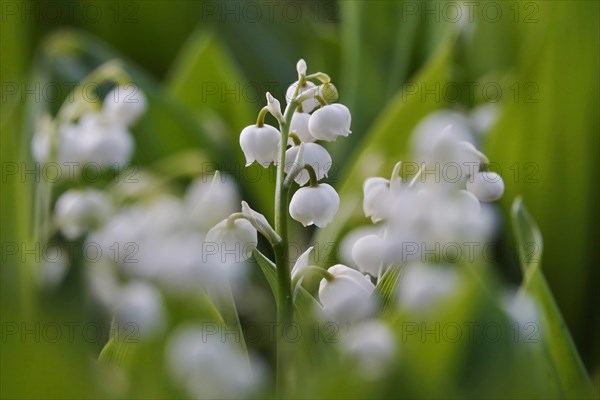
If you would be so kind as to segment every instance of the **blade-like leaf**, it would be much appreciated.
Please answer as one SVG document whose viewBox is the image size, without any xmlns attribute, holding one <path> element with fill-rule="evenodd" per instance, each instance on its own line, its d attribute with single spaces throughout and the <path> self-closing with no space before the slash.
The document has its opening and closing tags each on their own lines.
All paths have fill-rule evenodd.
<svg viewBox="0 0 600 400">
<path fill-rule="evenodd" d="M 401 267 L 397 266 L 392 266 L 385 272 L 377 284 L 374 294 L 379 300 L 379 305 L 381 313 L 385 313 L 393 308 L 396 301 L 396 292 L 400 279 Z"/>
<path fill-rule="evenodd" d="M 513 202 L 512 213 L 513 228 L 518 242 L 521 264 L 524 275 L 522 289 L 528 292 L 536 301 L 539 308 L 541 324 L 540 330 L 542 343 L 546 354 L 556 374 L 556 379 L 560 384 L 562 395 L 569 398 L 587 396 L 591 394 L 592 387 L 589 378 L 568 330 L 540 267 L 542 240 L 539 229 L 523 204 L 522 199 L 518 198 Z M 540 251 L 533 257 L 530 249 L 532 243 L 536 245 L 532 248 Z"/>
<path fill-rule="evenodd" d="M 258 250 L 256 248 L 253 252 L 253 257 L 257 262 L 261 269 L 270 287 L 276 302 L 278 302 L 278 284 L 276 267 L 274 263 Z"/>
</svg>

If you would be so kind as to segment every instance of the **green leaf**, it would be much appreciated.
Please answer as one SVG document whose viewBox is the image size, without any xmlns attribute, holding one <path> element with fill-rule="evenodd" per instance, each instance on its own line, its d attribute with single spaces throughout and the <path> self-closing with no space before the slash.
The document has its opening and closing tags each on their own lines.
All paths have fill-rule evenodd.
<svg viewBox="0 0 600 400">
<path fill-rule="evenodd" d="M 541 320 L 541 338 L 545 353 L 555 372 L 555 378 L 560 384 L 562 395 L 569 398 L 587 396 L 591 395 L 592 385 L 565 323 L 545 279 L 540 266 L 542 239 L 539 229 L 531 217 L 520 198 L 516 198 L 513 204 L 512 211 L 513 228 L 518 242 L 521 266 L 524 273 L 522 288 L 534 298 L 539 308 Z M 533 249 L 540 252 L 533 256 L 531 249 L 531 243 L 535 244 Z"/>
<path fill-rule="evenodd" d="M 600 240 L 598 227 L 600 195 L 597 183 L 598 149 L 600 145 L 600 97 L 598 93 L 599 79 L 600 61 L 597 56 L 599 45 L 599 2 L 573 4 L 566 2 L 540 2 L 531 3 L 538 9 L 536 23 L 518 24 L 521 39 L 519 48 L 512 50 L 517 56 L 503 87 L 502 112 L 498 121 L 488 135 L 485 151 L 505 180 L 506 188 L 502 207 L 508 215 L 513 198 L 522 194 L 544 237 L 544 273 L 574 337 L 582 350 L 598 339 L 597 285 L 600 259 L 597 245 Z M 598 351 L 587 351 L 581 355 L 591 364 L 597 365 Z"/>
<path fill-rule="evenodd" d="M 381 313 L 385 313 L 391 310 L 395 307 L 397 294 L 396 293 L 397 287 L 400 281 L 400 276 L 402 267 L 398 266 L 392 266 L 386 271 L 378 282 L 374 292 L 374 294 L 379 300 L 379 305 Z"/>
<path fill-rule="evenodd" d="M 278 286 L 277 273 L 275 264 L 257 249 L 253 250 L 253 257 L 257 262 L 263 273 L 270 287 L 276 302 L 278 303 Z"/>
<path fill-rule="evenodd" d="M 398 92 L 378 118 L 374 126 L 369 132 L 365 142 L 351 159 L 355 160 L 354 164 L 346 169 L 339 188 L 340 200 L 340 213 L 344 218 L 338 217 L 324 229 L 319 230 L 315 242 L 320 243 L 337 243 L 340 237 L 350 226 L 365 222 L 362 212 L 362 186 L 365 179 L 371 176 L 388 176 L 397 162 L 402 158 L 407 146 L 409 135 L 421 118 L 443 106 L 440 102 L 425 101 L 424 89 L 438 85 L 443 86 L 450 78 L 451 63 L 455 39 L 454 35 L 450 35 L 438 48 L 436 53 L 415 79 L 414 91 L 408 92 L 402 91 Z M 328 248 L 320 253 L 320 262 L 331 260 L 330 253 L 334 248 Z"/>
</svg>

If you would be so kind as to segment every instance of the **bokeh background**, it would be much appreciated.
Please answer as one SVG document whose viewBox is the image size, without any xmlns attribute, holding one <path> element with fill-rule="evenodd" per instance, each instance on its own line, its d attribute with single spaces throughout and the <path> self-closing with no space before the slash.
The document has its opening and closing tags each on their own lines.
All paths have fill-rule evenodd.
<svg viewBox="0 0 600 400">
<path fill-rule="evenodd" d="M 295 62 L 304 57 L 311 71 L 327 71 L 340 90 L 340 99 L 353 113 L 352 136 L 329 147 L 337 165 L 332 180 L 345 200 L 359 197 L 363 177 L 375 173 L 387 174 L 396 161 L 406 156 L 408 138 L 416 123 L 428 113 L 445 108 L 466 112 L 490 103 L 498 110 L 497 120 L 486 135 L 483 148 L 504 177 L 507 189 L 500 206 L 505 217 L 515 196 L 521 195 L 544 235 L 543 270 L 589 373 L 598 379 L 600 354 L 598 166 L 599 132 L 599 3 L 595 1 L 529 1 L 519 2 L 473 1 L 470 9 L 458 8 L 456 2 L 426 1 L 224 1 L 1 1 L 1 43 L 2 245 L 2 322 L 35 319 L 65 321 L 74 316 L 76 294 L 40 299 L 26 270 L 31 261 L 21 250 L 18 255 L 4 255 L 5 243 L 31 244 L 33 177 L 12 174 L 5 166 L 30 162 L 29 147 L 35 116 L 42 110 L 56 111 L 67 95 L 69 84 L 81 79 L 101 62 L 118 57 L 150 98 L 149 116 L 136 129 L 136 162 L 144 166 L 184 149 L 202 149 L 210 160 L 238 177 L 246 199 L 268 215 L 272 188 L 253 186 L 233 170 L 243 155 L 236 144 L 240 129 L 252 121 L 263 104 L 265 90 L 283 100 L 286 86 L 294 80 Z M 2 342 L 2 397 L 14 395 L 16 388 L 75 397 L 85 392 L 93 373 L 78 370 L 81 360 L 90 357 L 89 344 L 57 345 L 29 342 L 16 348 Z M 510 284 L 521 280 L 510 228 L 500 241 L 498 274 Z M 348 218 L 319 233 L 316 240 L 336 240 L 361 220 Z M 63 377 L 83 375 L 85 379 L 62 382 Z M 85 351 L 74 351 L 78 345 L 87 347 Z"/>
</svg>

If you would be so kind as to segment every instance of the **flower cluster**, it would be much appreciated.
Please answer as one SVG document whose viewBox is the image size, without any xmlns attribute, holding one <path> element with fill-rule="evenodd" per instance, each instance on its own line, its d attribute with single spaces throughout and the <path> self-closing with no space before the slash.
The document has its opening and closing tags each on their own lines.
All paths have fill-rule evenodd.
<svg viewBox="0 0 600 400">
<path fill-rule="evenodd" d="M 326 177 L 332 165 L 332 159 L 327 150 L 315 141 L 334 141 L 340 136 L 347 137 L 350 133 L 351 116 L 347 107 L 339 103 L 329 104 L 337 100 L 337 92 L 328 75 L 321 73 L 306 76 L 306 63 L 301 59 L 297 64 L 298 80 L 290 85 L 286 93 L 287 104 L 293 103 L 289 121 L 284 120 L 279 101 L 267 93 L 267 105 L 260 113 L 256 124 L 244 128 L 240 135 L 240 144 L 249 165 L 256 161 L 264 167 L 281 162 L 282 136 L 282 132 L 273 126 L 264 123 L 265 114 L 269 112 L 283 125 L 288 124 L 289 133 L 286 144 L 290 146 L 285 152 L 283 159 L 285 164 L 284 172 L 302 187 L 294 195 L 290 203 L 289 210 L 291 217 L 306 226 L 313 225 L 323 227 L 331 223 L 339 207 L 339 197 L 332 186 L 318 182 Z M 319 79 L 322 83 L 319 87 L 308 79 Z"/>
<path fill-rule="evenodd" d="M 97 103 L 87 103 L 85 108 L 67 110 L 69 115 L 62 120 L 56 122 L 58 127 L 46 118 L 41 121 L 32 141 L 32 154 L 37 162 L 44 163 L 55 161 L 63 165 L 72 164 L 78 171 L 87 164 L 92 164 L 101 168 L 119 168 L 127 164 L 130 160 L 134 150 L 134 142 L 129 127 L 136 122 L 146 109 L 147 101 L 144 95 L 139 88 L 130 84 L 117 86 L 105 96 L 102 107 L 97 107 Z"/>
</svg>

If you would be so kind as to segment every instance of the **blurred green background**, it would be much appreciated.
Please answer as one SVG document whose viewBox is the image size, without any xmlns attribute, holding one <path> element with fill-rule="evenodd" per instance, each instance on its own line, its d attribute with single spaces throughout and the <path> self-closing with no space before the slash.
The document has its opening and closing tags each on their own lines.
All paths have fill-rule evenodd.
<svg viewBox="0 0 600 400">
<path fill-rule="evenodd" d="M 67 321 L 77 307 L 64 300 L 49 303 L 34 295 L 35 288 L 27 268 L 32 261 L 21 252 L 7 256 L 4 244 L 17 243 L 32 247 L 32 202 L 35 179 L 11 173 L 8 166 L 30 161 L 28 141 L 33 133 L 34 116 L 44 110 L 55 111 L 68 93 L 69 82 L 76 82 L 105 60 L 119 58 L 150 98 L 150 114 L 135 131 L 138 147 L 135 160 L 144 166 L 183 149 L 202 148 L 207 158 L 226 170 L 235 168 L 235 160 L 243 160 L 236 141 L 242 127 L 252 122 L 268 90 L 281 100 L 293 79 L 296 60 L 304 57 L 311 71 L 327 71 L 340 91 L 340 101 L 353 111 L 352 136 L 329 147 L 337 164 L 331 180 L 350 209 L 359 207 L 362 179 L 368 175 L 388 174 L 395 162 L 407 156 L 407 139 L 419 119 L 437 109 L 448 108 L 463 111 L 491 102 L 499 107 L 499 118 L 485 138 L 483 148 L 500 169 L 507 187 L 501 207 L 505 217 L 515 196 L 520 195 L 541 228 L 545 243 L 542 264 L 548 281 L 589 372 L 598 378 L 600 351 L 600 289 L 598 156 L 599 142 L 599 2 L 593 1 L 472 2 L 471 9 L 460 11 L 454 2 L 424 1 L 305 1 L 284 2 L 146 1 L 2 1 L 1 49 L 2 239 L 2 321 Z M 36 384 L 50 394 L 77 397 L 86 392 L 87 383 L 93 380 L 92 372 L 77 367 L 90 354 L 72 350 L 77 344 L 5 346 L 3 335 L 1 365 L 3 398 L 19 387 L 37 393 L 36 387 L 27 387 L 28 376 L 46 377 Z M 498 274 L 512 284 L 521 281 L 514 241 L 507 228 L 502 242 Z M 268 182 L 259 190 L 240 178 L 245 197 L 262 212 L 270 211 Z M 342 219 L 317 235 L 318 241 L 338 240 L 341 234 L 365 220 L 351 212 L 352 218 Z M 46 373 L 50 369 L 81 378 L 65 383 Z M 478 89 L 484 87 L 500 88 L 500 96 Z M 462 88 L 457 95 L 445 91 L 450 86 Z M 470 22 L 461 26 L 456 9 Z M 433 92 L 424 95 L 424 85 Z"/>
</svg>

